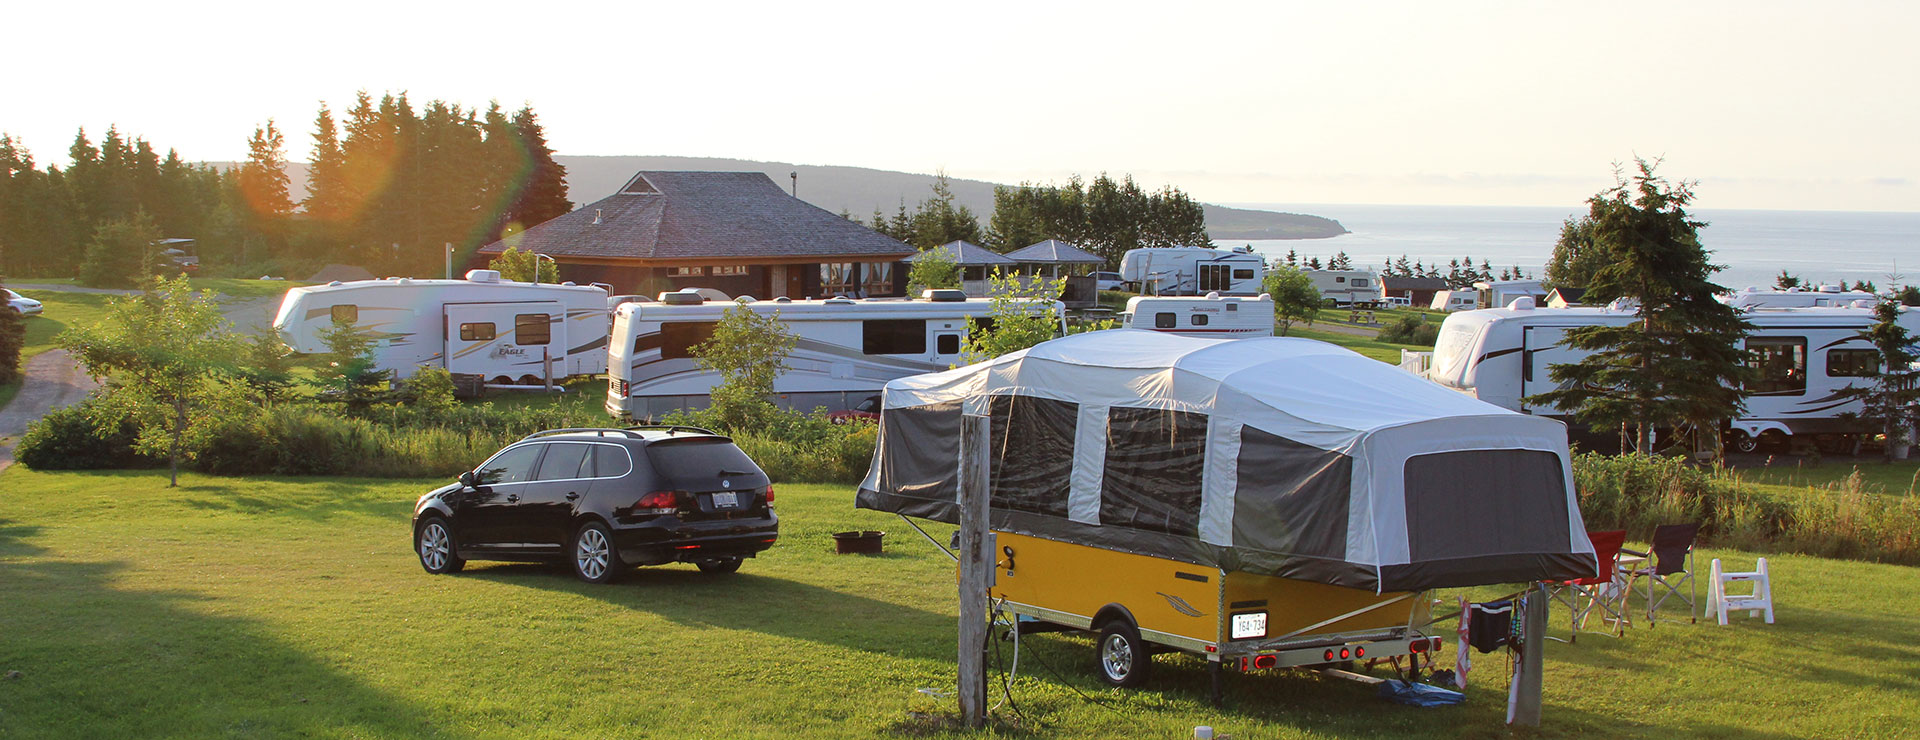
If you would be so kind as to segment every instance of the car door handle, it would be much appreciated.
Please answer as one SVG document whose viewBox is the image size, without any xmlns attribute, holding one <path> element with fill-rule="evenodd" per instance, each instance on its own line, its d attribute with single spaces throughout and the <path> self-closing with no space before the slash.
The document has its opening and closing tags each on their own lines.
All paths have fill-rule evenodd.
<svg viewBox="0 0 1920 740">
<path fill-rule="evenodd" d="M 576 492 L 569 492 L 565 494 L 565 498 L 570 501 L 576 500 L 579 498 L 579 494 Z"/>
<path fill-rule="evenodd" d="M 510 494 L 505 500 L 510 503 L 516 502 L 521 498 L 516 494 Z"/>
</svg>

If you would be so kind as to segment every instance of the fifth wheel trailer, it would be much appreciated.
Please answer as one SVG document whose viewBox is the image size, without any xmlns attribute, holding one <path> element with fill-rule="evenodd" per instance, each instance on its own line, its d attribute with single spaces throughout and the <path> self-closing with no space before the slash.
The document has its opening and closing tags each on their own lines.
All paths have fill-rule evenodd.
<svg viewBox="0 0 1920 740">
<path fill-rule="evenodd" d="M 1874 323 L 1871 309 L 1862 307 L 1753 309 L 1742 315 L 1754 328 L 1744 341 L 1748 365 L 1758 376 L 1747 386 L 1746 415 L 1730 421 L 1729 442 L 1740 451 L 1751 451 L 1770 441 L 1777 447 L 1796 435 L 1834 440 L 1840 436 L 1872 433 L 1875 426 L 1851 416 L 1860 412 L 1861 402 L 1843 397 L 1840 391 L 1859 385 L 1877 366 L 1877 352 L 1859 334 Z M 1530 404 L 1525 398 L 1561 387 L 1549 377 L 1552 366 L 1577 362 L 1590 353 L 1564 345 L 1567 330 L 1596 325 L 1623 326 L 1637 320 L 1634 310 L 1608 307 L 1532 308 L 1530 299 L 1520 298 L 1511 307 L 1451 313 L 1443 322 L 1426 377 L 1498 407 L 1523 413 L 1560 418 L 1569 416 L 1560 408 Z M 1911 332 L 1920 332 L 1920 312 L 1903 311 L 1900 321 Z"/>
<path fill-rule="evenodd" d="M 1133 248 L 1123 255 L 1120 270 L 1123 280 L 1136 284 L 1140 293 L 1152 295 L 1202 295 L 1213 292 L 1229 295 L 1256 295 L 1262 292 L 1266 265 L 1263 257 L 1251 252 L 1200 247 Z"/>
<path fill-rule="evenodd" d="M 373 357 L 376 369 L 393 371 L 398 379 L 408 377 L 420 366 L 440 367 L 456 374 L 475 375 L 492 382 L 530 384 L 545 380 L 547 361 L 551 360 L 553 380 L 606 372 L 609 319 L 609 294 L 601 287 L 570 284 L 539 284 L 502 280 L 496 270 L 471 270 L 463 280 L 391 278 L 299 287 L 288 290 L 273 325 L 285 343 L 297 353 L 312 354 L 328 351 L 321 336 L 339 320 L 360 328 L 374 338 Z"/>
</svg>

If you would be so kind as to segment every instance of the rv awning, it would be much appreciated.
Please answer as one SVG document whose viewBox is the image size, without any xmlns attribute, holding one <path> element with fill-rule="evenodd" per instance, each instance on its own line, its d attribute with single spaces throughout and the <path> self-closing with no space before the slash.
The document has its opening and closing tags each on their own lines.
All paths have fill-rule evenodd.
<svg viewBox="0 0 1920 740">
<path fill-rule="evenodd" d="M 992 417 L 991 518 L 996 529 L 1239 570 L 1384 592 L 1590 576 L 1598 572 L 1573 491 L 1564 425 L 1556 421 L 1507 412 L 1333 345 L 1297 338 L 1197 339 L 1139 330 L 1109 330 L 1066 337 L 974 366 L 894 380 L 885 387 L 877 453 L 856 500 L 859 507 L 956 522 L 958 439 L 963 413 Z"/>
</svg>

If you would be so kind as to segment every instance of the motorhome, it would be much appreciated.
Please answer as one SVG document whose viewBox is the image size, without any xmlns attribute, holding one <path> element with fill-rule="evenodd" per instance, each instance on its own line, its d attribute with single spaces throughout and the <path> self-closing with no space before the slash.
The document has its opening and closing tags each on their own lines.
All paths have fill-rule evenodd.
<svg viewBox="0 0 1920 740">
<path fill-rule="evenodd" d="M 1879 301 L 1879 296 L 1863 291 L 1848 291 L 1837 285 L 1824 285 L 1811 290 L 1792 288 L 1784 290 L 1749 287 L 1732 294 L 1721 296 L 1722 302 L 1740 309 L 1769 308 L 1835 307 L 1849 306 L 1858 301 Z"/>
<path fill-rule="evenodd" d="M 638 419 L 656 418 L 672 411 L 705 407 L 720 375 L 698 368 L 691 348 L 709 338 L 726 311 L 737 305 L 778 318 L 797 341 L 774 385 L 777 405 L 806 412 L 820 407 L 832 413 L 854 409 L 894 378 L 945 369 L 960 362 L 969 318 L 987 322 L 992 300 L 967 298 L 960 290 L 928 291 L 921 299 L 882 299 L 766 300 L 710 301 L 686 292 L 662 293 L 659 301 L 628 302 L 615 309 L 608 358 L 609 385 L 605 407 L 610 416 Z M 1035 304 L 1059 325 L 1064 321 L 1064 307 L 1058 302 Z"/>
<path fill-rule="evenodd" d="M 1123 279 L 1135 285 L 1140 293 L 1154 295 L 1203 295 L 1210 292 L 1218 292 L 1224 295 L 1255 295 L 1261 292 L 1266 268 L 1264 258 L 1250 251 L 1217 249 L 1205 247 L 1135 248 L 1123 254 L 1120 271 Z"/>
<path fill-rule="evenodd" d="M 1370 308 L 1377 306 L 1381 299 L 1379 279 L 1373 272 L 1356 270 L 1307 270 L 1307 274 L 1323 298 L 1334 301 L 1336 307 L 1343 308 L 1355 307 Z"/>
<path fill-rule="evenodd" d="M 495 270 L 471 270 L 463 280 L 393 278 L 330 283 L 289 289 L 272 326 L 295 353 L 314 354 L 329 351 L 321 335 L 341 320 L 371 334 L 374 366 L 405 379 L 421 366 L 441 367 L 455 374 L 476 376 L 496 384 L 533 384 L 551 380 L 606 372 L 609 313 L 609 292 L 600 286 L 505 281 Z"/>
<path fill-rule="evenodd" d="M 1273 335 L 1275 320 L 1275 305 L 1268 294 L 1252 297 L 1226 297 L 1214 292 L 1202 297 L 1161 297 L 1137 296 L 1129 299 L 1119 321 L 1122 327 L 1148 330 L 1193 337 L 1232 339 Z"/>
<path fill-rule="evenodd" d="M 1214 674 L 1414 656 L 1435 651 L 1453 625 L 1430 626 L 1431 589 L 1593 576 L 1597 565 L 1574 494 L 1564 424 L 1497 409 L 1334 345 L 1300 338 L 1202 339 L 1125 329 L 1072 335 L 975 365 L 891 381 L 883 393 L 875 458 L 854 499 L 857 507 L 955 524 L 963 503 L 962 478 L 984 482 L 995 567 L 989 596 L 1028 631 L 1083 630 L 1095 634 L 1099 678 L 1124 687 L 1146 680 L 1154 652 L 1184 652 L 1206 662 Z M 984 418 L 984 469 L 961 473 L 963 425 Z"/>
<path fill-rule="evenodd" d="M 1479 291 L 1457 289 L 1436 291 L 1429 307 L 1432 310 L 1450 312 L 1478 309 Z"/>
<path fill-rule="evenodd" d="M 1799 435 L 1833 440 L 1872 431 L 1872 425 L 1848 416 L 1861 410 L 1860 402 L 1843 398 L 1839 391 L 1862 383 L 1864 376 L 1877 368 L 1877 352 L 1859 334 L 1875 322 L 1869 307 L 1754 309 L 1743 316 L 1754 328 L 1744 341 L 1748 365 L 1757 375 L 1747 387 L 1746 415 L 1732 421 L 1728 441 L 1740 451 L 1783 446 Z M 1508 307 L 1453 313 L 1443 322 L 1426 377 L 1501 408 L 1543 416 L 1566 417 L 1561 409 L 1528 403 L 1525 398 L 1561 387 L 1549 376 L 1552 366 L 1577 362 L 1589 353 L 1564 346 L 1565 333 L 1574 328 L 1599 325 L 1622 326 L 1637 320 L 1636 311 L 1626 307 L 1536 308 L 1524 297 Z M 1900 320 L 1911 331 L 1920 332 L 1920 312 L 1905 311 Z"/>
</svg>

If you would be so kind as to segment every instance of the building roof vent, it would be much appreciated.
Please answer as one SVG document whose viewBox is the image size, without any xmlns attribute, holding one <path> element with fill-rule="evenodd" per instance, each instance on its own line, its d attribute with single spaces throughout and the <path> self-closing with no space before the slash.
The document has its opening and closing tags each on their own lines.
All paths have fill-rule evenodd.
<svg viewBox="0 0 1920 740">
<path fill-rule="evenodd" d="M 497 283 L 501 282 L 501 275 L 499 271 L 487 269 L 475 269 L 466 272 L 466 278 L 469 282 L 482 283 Z"/>
<path fill-rule="evenodd" d="M 927 289 L 922 292 L 922 299 L 931 302 L 963 302 L 967 299 L 964 291 L 955 289 Z"/>
</svg>

